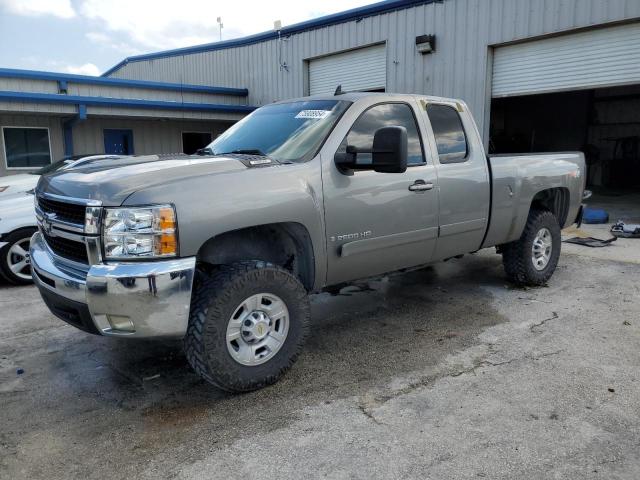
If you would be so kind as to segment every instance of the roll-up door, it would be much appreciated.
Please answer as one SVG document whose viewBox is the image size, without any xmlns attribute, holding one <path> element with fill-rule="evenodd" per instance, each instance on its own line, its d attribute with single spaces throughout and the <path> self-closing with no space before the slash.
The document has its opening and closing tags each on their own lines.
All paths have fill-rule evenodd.
<svg viewBox="0 0 640 480">
<path fill-rule="evenodd" d="M 623 85 L 640 83 L 640 23 L 591 30 L 534 41 L 495 48 L 493 64 L 492 97 L 501 97 Z"/>
<path fill-rule="evenodd" d="M 338 85 L 342 85 L 342 90 L 346 92 L 350 91 L 381 90 L 386 89 L 386 56 L 385 45 L 382 44 L 331 55 L 311 60 L 309 64 L 309 91 L 311 95 L 333 93 Z"/>
</svg>

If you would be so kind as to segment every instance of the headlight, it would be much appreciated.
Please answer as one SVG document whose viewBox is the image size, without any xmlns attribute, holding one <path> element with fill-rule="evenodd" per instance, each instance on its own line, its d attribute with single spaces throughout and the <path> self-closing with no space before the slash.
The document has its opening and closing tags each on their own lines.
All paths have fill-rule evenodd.
<svg viewBox="0 0 640 480">
<path fill-rule="evenodd" d="M 105 259 L 129 259 L 139 257 L 168 257 L 177 255 L 177 228 L 175 211 L 172 205 L 162 205 L 161 206 L 125 208 L 106 208 L 103 225 L 103 239 L 105 255 Z"/>
</svg>

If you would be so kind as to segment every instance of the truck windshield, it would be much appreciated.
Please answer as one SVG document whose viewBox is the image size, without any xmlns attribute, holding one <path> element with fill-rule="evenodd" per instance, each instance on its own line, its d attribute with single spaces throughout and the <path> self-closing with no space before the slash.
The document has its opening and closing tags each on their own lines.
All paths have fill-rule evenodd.
<svg viewBox="0 0 640 480">
<path fill-rule="evenodd" d="M 349 106 L 351 102 L 335 100 L 310 100 L 264 106 L 258 109 L 231 127 L 203 150 L 204 154 L 247 154 L 264 155 L 279 161 L 301 162 L 309 160 L 316 154 L 317 150 L 342 114 Z"/>
</svg>

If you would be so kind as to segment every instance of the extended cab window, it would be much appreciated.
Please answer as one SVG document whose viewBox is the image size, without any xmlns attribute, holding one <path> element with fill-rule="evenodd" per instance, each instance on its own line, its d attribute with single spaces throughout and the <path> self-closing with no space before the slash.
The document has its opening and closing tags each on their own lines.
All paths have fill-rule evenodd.
<svg viewBox="0 0 640 480">
<path fill-rule="evenodd" d="M 340 149 L 345 151 L 347 146 L 353 146 L 359 149 L 372 149 L 375 131 L 382 127 L 391 126 L 402 126 L 406 128 L 408 139 L 408 165 L 424 164 L 425 160 L 419 133 L 413 112 L 409 105 L 401 103 L 389 103 L 374 106 L 365 111 L 356 121 L 342 143 Z M 372 162 L 372 157 L 370 153 L 363 153 L 358 155 L 358 162 L 365 164 Z"/>
<path fill-rule="evenodd" d="M 441 164 L 464 162 L 467 156 L 468 148 L 466 137 L 459 114 L 453 107 L 447 105 L 433 104 L 427 104 L 427 112 L 434 134 L 439 156 L 439 160 Z"/>
</svg>

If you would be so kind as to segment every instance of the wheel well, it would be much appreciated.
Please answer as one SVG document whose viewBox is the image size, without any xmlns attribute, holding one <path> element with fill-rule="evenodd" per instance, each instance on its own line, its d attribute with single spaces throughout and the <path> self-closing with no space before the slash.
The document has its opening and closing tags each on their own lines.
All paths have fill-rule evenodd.
<svg viewBox="0 0 640 480">
<path fill-rule="evenodd" d="M 313 289 L 315 277 L 315 264 L 313 248 L 308 230 L 303 225 L 293 222 L 288 222 L 249 227 L 224 233 L 211 238 L 204 243 L 198 252 L 197 259 L 199 263 L 212 266 L 230 264 L 240 261 L 253 260 L 264 260 L 280 266 L 288 270 L 298 277 L 308 292 Z"/>
<path fill-rule="evenodd" d="M 569 189 L 557 187 L 540 191 L 534 197 L 532 201 L 531 207 L 547 210 L 553 213 L 556 217 L 561 228 L 563 227 L 566 221 L 568 213 L 570 201 Z"/>
</svg>

